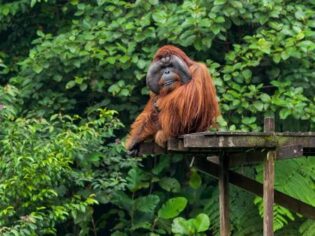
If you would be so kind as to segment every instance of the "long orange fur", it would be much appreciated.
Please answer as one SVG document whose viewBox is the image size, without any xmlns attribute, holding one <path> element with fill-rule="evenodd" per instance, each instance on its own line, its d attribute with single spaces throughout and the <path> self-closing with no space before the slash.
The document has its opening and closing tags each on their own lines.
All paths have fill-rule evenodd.
<svg viewBox="0 0 315 236">
<path fill-rule="evenodd" d="M 220 112 L 218 102 L 216 96 L 216 90 L 211 77 L 205 65 L 191 60 L 183 51 L 176 47 L 167 45 L 160 48 L 154 56 L 153 62 L 170 55 L 175 55 L 181 58 L 188 66 L 192 79 L 187 83 L 182 85 L 177 83 L 176 88 L 170 92 L 164 92 L 163 90 L 158 94 L 151 93 L 150 98 L 143 111 L 136 119 L 132 125 L 131 130 L 126 142 L 126 148 L 129 150 L 133 148 L 135 144 L 139 143 L 149 138 L 154 137 L 156 143 L 161 146 L 164 146 L 168 138 L 178 136 L 187 133 L 206 131 L 211 126 L 215 124 L 215 121 Z"/>
</svg>

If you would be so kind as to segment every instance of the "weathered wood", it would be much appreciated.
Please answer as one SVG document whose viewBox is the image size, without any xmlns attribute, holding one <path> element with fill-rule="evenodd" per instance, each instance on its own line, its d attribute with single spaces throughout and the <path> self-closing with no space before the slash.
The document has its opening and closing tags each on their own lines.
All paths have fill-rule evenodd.
<svg viewBox="0 0 315 236">
<path fill-rule="evenodd" d="M 167 150 L 170 151 L 174 151 L 187 152 L 188 150 L 188 148 L 185 148 L 183 143 L 183 139 L 179 138 L 170 138 L 168 141 L 168 145 Z"/>
<path fill-rule="evenodd" d="M 229 205 L 228 184 L 229 182 L 259 196 L 263 196 L 264 210 L 264 236 L 273 236 L 273 206 L 274 202 L 284 207 L 303 215 L 308 218 L 315 219 L 315 207 L 300 201 L 278 191 L 274 190 L 274 168 L 275 160 L 302 156 L 302 155 L 315 155 L 315 132 L 309 132 L 305 133 L 299 132 L 289 132 L 279 133 L 275 132 L 274 118 L 266 118 L 264 122 L 264 132 L 204 132 L 184 135 L 177 138 L 173 138 L 168 141 L 167 148 L 163 149 L 153 143 L 145 143 L 140 145 L 140 154 L 156 154 L 168 152 L 198 153 L 198 156 L 205 156 L 213 153 L 217 156 L 208 157 L 208 160 L 216 162 L 217 164 L 211 163 L 208 161 L 204 164 L 205 158 L 197 158 L 199 163 L 203 159 L 203 164 L 198 166 L 199 169 L 219 178 L 220 199 L 220 235 L 226 236 L 230 235 L 229 212 Z M 264 160 L 264 183 L 262 184 L 237 173 L 228 170 L 229 166 L 251 163 L 263 162 Z"/>
<path fill-rule="evenodd" d="M 274 199 L 275 203 L 280 205 L 292 211 L 300 214 L 308 218 L 315 220 L 315 207 L 307 204 L 299 200 L 289 196 L 279 191 L 274 190 Z M 232 184 L 258 196 L 263 197 L 263 184 L 260 183 L 236 172 L 229 170 L 229 182 Z M 195 162 L 197 169 L 214 177 L 219 178 L 220 165 L 207 161 L 203 158 L 195 158 Z"/>
<path fill-rule="evenodd" d="M 243 147 L 250 148 L 276 148 L 277 143 L 273 136 L 254 136 L 256 137 L 250 136 L 238 135 L 232 136 L 227 136 L 215 135 L 211 136 L 207 135 L 191 135 L 186 135 L 182 138 L 184 138 L 184 148 L 219 148 L 224 149 L 245 148 Z"/>
<path fill-rule="evenodd" d="M 264 175 L 263 194 L 264 216 L 264 228 L 263 232 L 264 232 L 263 236 L 273 236 L 273 215 L 274 193 L 274 166 L 276 155 L 276 151 L 271 151 L 267 153 L 266 159 L 264 165 Z"/>
<path fill-rule="evenodd" d="M 263 193 L 263 198 L 264 212 L 263 231 L 263 235 L 266 236 L 272 236 L 274 235 L 273 230 L 273 215 L 274 193 L 274 164 L 276 155 L 276 151 L 269 151 L 266 156 L 266 157 L 264 161 L 264 170 Z M 275 130 L 275 125 L 274 118 L 272 117 L 265 117 L 264 122 L 264 132 L 274 132 Z"/>
<path fill-rule="evenodd" d="M 227 156 L 222 155 L 220 158 L 220 162 L 219 183 L 219 199 L 220 219 L 220 235 L 223 236 L 229 236 L 230 234 L 229 210 L 229 177 L 228 175 L 229 161 Z"/>
<path fill-rule="evenodd" d="M 267 150 L 250 150 L 246 152 L 239 151 L 235 152 L 226 152 L 226 155 L 230 156 L 229 162 L 229 167 L 243 166 L 256 165 L 263 162 L 264 161 L 267 154 Z M 287 146 L 280 148 L 276 151 L 277 153 L 277 159 L 281 159 L 281 160 L 303 156 L 303 150 L 302 146 L 298 145 L 299 146 L 296 145 L 292 146 Z M 215 163 L 219 164 L 219 162 L 218 153 L 213 153 L 214 155 L 208 156 L 207 159 L 210 160 Z"/>
<path fill-rule="evenodd" d="M 201 134 L 199 135 L 195 134 L 183 136 L 185 148 L 218 148 L 222 149 L 247 148 L 267 148 L 271 149 L 280 146 L 284 146 L 299 145 L 304 147 L 302 148 L 315 148 L 315 135 L 296 136 L 294 135 L 290 136 L 280 135 L 277 133 L 272 134 L 266 133 L 261 133 L 261 135 L 248 135 L 232 134 L 228 136 L 216 133 L 213 133 L 213 135 L 205 135 Z"/>
<path fill-rule="evenodd" d="M 261 163 L 264 159 L 266 155 L 267 152 L 264 150 L 260 150 L 262 151 L 252 151 L 246 152 L 228 153 L 228 154 L 230 158 L 230 167 L 232 167 L 244 165 L 252 165 Z"/>
<path fill-rule="evenodd" d="M 206 132 L 201 132 L 185 134 L 180 136 L 179 138 L 184 138 L 187 136 L 266 136 L 275 135 L 280 136 L 299 137 L 305 137 L 305 136 L 309 137 L 313 137 L 315 136 L 315 132 L 286 132 L 288 131 L 282 132 L 275 132 L 271 131 L 267 132 L 250 132 L 236 131 L 230 132 L 232 131 L 219 131 L 215 132 L 205 131 Z"/>
<path fill-rule="evenodd" d="M 153 140 L 151 141 L 147 141 L 142 143 L 139 148 L 139 155 L 150 154 L 161 154 L 166 153 L 166 149 L 161 147 L 153 142 Z"/>
<path fill-rule="evenodd" d="M 277 149 L 277 159 L 285 159 L 292 158 L 296 157 L 303 156 L 303 147 L 300 145 L 292 145 L 288 146 L 280 147 Z"/>
<path fill-rule="evenodd" d="M 250 133 L 244 132 L 199 132 L 201 133 L 196 133 L 184 135 L 178 138 L 173 138 L 168 141 L 167 149 L 157 148 L 152 141 L 151 143 L 145 143 L 140 145 L 140 154 L 158 154 L 163 151 L 168 152 L 174 152 L 197 153 L 205 154 L 210 153 L 215 154 L 219 154 L 223 151 L 227 153 L 245 153 L 247 160 L 250 159 L 250 155 L 256 156 L 261 152 L 278 149 L 277 159 L 283 159 L 295 157 L 302 155 L 315 155 L 315 132 L 307 132 L 303 133 L 299 132 L 294 133 L 290 132 L 279 133 L 271 132 Z M 150 147 L 151 144 L 156 147 Z M 258 161 L 264 161 L 262 159 Z M 240 163 L 244 163 L 241 160 Z"/>
<path fill-rule="evenodd" d="M 227 152 L 226 154 L 229 158 L 229 167 L 246 166 L 253 165 L 261 163 L 264 159 L 267 153 L 266 151 L 250 151 L 248 152 L 239 152 L 235 153 L 233 152 L 231 153 Z M 207 159 L 208 160 L 214 163 L 219 164 L 219 156 L 217 155 L 211 155 L 213 156 L 208 156 Z"/>
<path fill-rule="evenodd" d="M 264 132 L 274 132 L 275 130 L 275 122 L 273 117 L 265 117 L 264 120 Z"/>
</svg>

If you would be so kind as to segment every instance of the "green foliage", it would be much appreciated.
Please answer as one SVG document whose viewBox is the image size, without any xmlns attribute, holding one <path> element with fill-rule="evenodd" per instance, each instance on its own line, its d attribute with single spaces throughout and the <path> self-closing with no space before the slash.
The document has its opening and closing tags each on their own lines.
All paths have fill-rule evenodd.
<svg viewBox="0 0 315 236">
<path fill-rule="evenodd" d="M 0 229 L 1 235 L 38 235 L 51 233 L 55 234 L 57 224 L 71 220 L 78 229 L 81 235 L 86 235 L 91 230 L 87 227 L 91 222 L 93 211 L 92 205 L 100 203 L 107 203 L 110 199 L 113 191 L 122 189 L 126 186 L 123 172 L 125 168 L 132 166 L 133 160 L 124 160 L 121 154 L 123 149 L 121 145 L 109 143 L 105 147 L 101 144 L 114 135 L 112 132 L 123 125 L 114 117 L 115 112 L 108 110 L 100 110 L 100 117 L 91 121 L 82 121 L 77 117 L 54 115 L 49 120 L 43 119 L 27 119 L 19 118 L 12 121 L 3 119 L 1 123 L 0 145 L 1 143 L 0 158 Z M 83 123 L 77 125 L 78 121 Z"/>
<path fill-rule="evenodd" d="M 209 227 L 210 226 L 209 217 L 205 214 L 202 213 L 200 214 L 194 218 L 187 220 L 183 218 L 179 217 L 175 219 L 174 220 L 172 226 L 172 232 L 176 235 L 200 235 L 199 233 L 206 231 Z"/>
<path fill-rule="evenodd" d="M 314 232 L 315 228 L 315 224 L 314 220 L 308 220 L 304 222 L 301 226 L 299 232 L 303 235 L 307 236 L 311 236 Z"/>
<path fill-rule="evenodd" d="M 310 158 L 299 158 L 294 160 L 277 162 L 275 166 L 275 188 L 280 191 L 288 194 L 288 195 L 307 203 L 315 207 L 315 200 L 313 196 L 315 196 L 315 181 L 313 175 L 315 169 L 315 165 L 314 161 Z M 290 221 L 295 220 L 294 214 L 287 209 L 276 205 L 273 210 L 275 229 L 276 230 L 280 229 Z M 260 215 L 263 215 L 263 203 L 261 198 L 256 197 L 255 202 L 259 207 Z M 258 173 L 257 178 L 262 181 L 263 171 L 262 167 L 257 168 Z M 307 225 L 311 228 L 314 226 L 311 224 L 306 224 L 301 232 L 308 232 Z"/>
<path fill-rule="evenodd" d="M 173 218 L 179 215 L 180 212 L 183 211 L 187 204 L 187 199 L 183 197 L 175 197 L 177 198 L 172 198 L 167 201 L 161 208 L 158 213 L 158 216 L 163 219 L 168 219 Z"/>
<path fill-rule="evenodd" d="M 24 0 L 12 1 L 1 0 L 0 5 L 0 128 L 0 168 L 3 173 L 0 177 L 0 234 L 14 235 L 55 234 L 89 235 L 93 233 L 120 235 L 169 235 L 175 233 L 186 235 L 201 233 L 218 235 L 219 224 L 216 182 L 191 168 L 187 169 L 187 163 L 180 156 L 164 156 L 160 158 L 148 158 L 136 166 L 137 159 L 125 158 L 124 150 L 119 140 L 128 132 L 128 126 L 147 100 L 148 91 L 145 85 L 146 71 L 154 53 L 159 46 L 166 44 L 176 44 L 195 60 L 205 62 L 215 81 L 222 114 L 218 121 L 222 130 L 261 131 L 263 118 L 266 114 L 275 116 L 278 131 L 315 131 L 314 26 L 314 1 L 255 0 L 249 1 L 224 0 L 144 1 L 103 0 L 89 1 Z M 276 162 L 276 188 L 314 206 L 314 158 Z M 231 218 L 233 235 L 261 235 L 261 200 L 232 187 L 231 198 Z M 276 205 L 274 211 L 276 230 L 279 235 L 311 235 L 314 231 L 314 223 Z M 262 168 L 257 166 L 255 174 L 252 167 L 247 170 L 251 176 L 261 180 Z M 118 111 L 119 118 L 125 125 L 124 129 L 111 110 L 103 107 Z M 94 112 L 100 108 L 101 116 L 97 117 Z"/>
<path fill-rule="evenodd" d="M 185 1 L 181 4 L 138 1 L 134 4 L 122 1 L 99 1 L 95 3 L 80 3 L 76 1 L 64 5 L 62 14 L 73 15 L 74 19 L 71 25 L 66 24 L 61 27 L 57 35 L 38 30 L 28 57 L 20 59 L 18 72 L 11 82 L 21 89 L 21 95 L 25 100 L 28 107 L 24 112 L 42 115 L 58 111 L 67 112 L 72 111 L 88 112 L 100 106 L 108 106 L 134 115 L 138 111 L 137 103 L 143 101 L 139 93 L 147 94 L 143 80 L 147 66 L 158 44 L 173 43 L 187 48 L 189 55 L 196 59 L 206 61 L 215 78 L 218 89 L 222 112 L 227 122 L 227 129 L 261 130 L 259 123 L 266 112 L 276 112 L 281 120 L 291 116 L 295 121 L 304 120 L 302 128 L 308 129 L 314 126 L 309 122 L 314 116 L 314 99 L 311 92 L 314 88 L 314 79 L 312 69 L 315 45 L 312 41 L 312 2 L 300 3 L 290 2 L 283 4 L 282 0 L 270 2 L 256 0 L 248 2 L 224 1 Z M 40 2 L 45 8 L 51 5 Z M 251 121 L 255 116 L 258 121 Z M 210 56 L 217 61 L 209 60 Z M 278 121 L 285 124 L 287 121 Z M 251 9 L 256 9 L 254 14 Z"/>
<path fill-rule="evenodd" d="M 204 210 L 205 205 L 209 196 L 207 196 L 208 189 L 203 189 L 201 185 L 197 188 L 189 186 L 189 179 L 195 169 L 186 169 L 190 174 L 186 177 L 181 177 L 181 179 L 187 179 L 176 192 L 172 191 L 173 188 L 165 189 L 165 186 L 160 184 L 160 181 L 166 182 L 168 181 L 172 184 L 177 183 L 176 179 L 179 179 L 182 174 L 182 168 L 175 169 L 174 166 L 181 166 L 187 168 L 183 162 L 182 156 L 162 156 L 156 159 L 157 163 L 156 167 L 160 167 L 158 174 L 155 169 L 144 171 L 145 168 L 133 168 L 129 173 L 129 177 L 132 173 L 133 178 L 128 178 L 126 185 L 128 186 L 136 180 L 138 188 L 131 188 L 127 191 L 117 191 L 114 195 L 112 203 L 119 208 L 112 211 L 120 217 L 114 220 L 113 235 L 147 235 L 151 233 L 159 235 L 169 235 L 173 233 L 181 235 L 200 235 L 209 230 L 210 224 L 209 217 Z"/>
</svg>

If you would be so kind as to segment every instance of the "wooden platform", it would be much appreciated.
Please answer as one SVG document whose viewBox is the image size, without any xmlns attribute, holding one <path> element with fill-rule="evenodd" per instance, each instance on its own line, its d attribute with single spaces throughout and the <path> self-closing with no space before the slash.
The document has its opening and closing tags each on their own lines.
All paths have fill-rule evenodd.
<svg viewBox="0 0 315 236">
<path fill-rule="evenodd" d="M 281 133 L 273 132 L 275 126 L 272 118 L 265 118 L 265 132 L 256 133 L 234 132 L 208 132 L 196 133 L 184 135 L 178 138 L 169 140 L 166 148 L 164 149 L 151 142 L 140 144 L 140 154 L 181 153 L 190 154 L 195 157 L 197 168 L 219 179 L 220 201 L 220 236 L 230 236 L 229 213 L 228 201 L 229 203 L 228 182 L 257 195 L 262 196 L 264 200 L 264 236 L 273 236 L 273 214 L 272 209 L 274 202 L 280 205 L 303 215 L 308 218 L 315 219 L 315 207 L 307 204 L 278 191 L 274 190 L 274 169 L 275 161 L 283 159 L 315 155 L 315 132 L 289 132 Z M 264 163 L 264 180 L 263 184 L 228 169 L 232 166 L 257 164 L 258 163 Z"/>
</svg>

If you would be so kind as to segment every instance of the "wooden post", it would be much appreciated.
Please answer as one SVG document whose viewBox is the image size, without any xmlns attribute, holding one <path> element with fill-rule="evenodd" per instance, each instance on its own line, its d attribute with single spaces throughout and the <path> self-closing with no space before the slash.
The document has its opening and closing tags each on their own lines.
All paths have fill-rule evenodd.
<svg viewBox="0 0 315 236">
<path fill-rule="evenodd" d="M 276 156 L 276 151 L 269 151 L 265 159 L 264 166 L 264 174 L 263 193 L 264 215 L 264 231 L 263 235 L 266 236 L 272 236 L 274 235 L 273 230 L 273 215 L 274 193 L 274 163 Z M 274 119 L 270 117 L 266 117 L 264 121 L 264 131 L 267 132 L 274 132 L 275 128 Z"/>
<path fill-rule="evenodd" d="M 229 161 L 228 156 L 223 155 L 221 156 L 220 157 L 220 161 L 219 182 L 219 195 L 220 223 L 220 236 L 230 236 L 230 231 L 229 212 L 229 188 L 228 184 L 229 184 L 228 170 L 229 166 Z"/>
<path fill-rule="evenodd" d="M 274 202 L 286 208 L 302 215 L 308 218 L 315 220 L 315 207 L 308 204 L 285 194 L 274 189 Z M 236 172 L 229 170 L 229 183 L 234 185 L 258 196 L 263 197 L 263 184 L 260 183 Z M 208 174 L 218 179 L 219 177 L 220 168 L 219 161 L 217 163 L 212 161 L 213 159 L 206 161 L 202 158 L 195 159 L 195 164 L 200 172 Z M 229 167 L 231 164 L 231 156 L 229 162 Z"/>
<path fill-rule="evenodd" d="M 273 117 L 268 116 L 264 118 L 264 132 L 274 132 L 275 130 L 275 122 Z"/>
<path fill-rule="evenodd" d="M 264 236 L 273 236 L 273 215 L 274 193 L 274 162 L 276 154 L 276 152 L 275 151 L 271 151 L 266 154 L 268 155 L 267 156 L 264 165 L 264 185 L 263 190 L 264 190 L 263 194 L 264 210 Z"/>
</svg>

